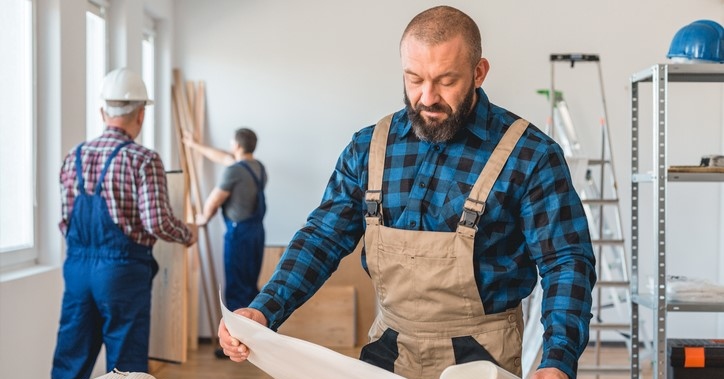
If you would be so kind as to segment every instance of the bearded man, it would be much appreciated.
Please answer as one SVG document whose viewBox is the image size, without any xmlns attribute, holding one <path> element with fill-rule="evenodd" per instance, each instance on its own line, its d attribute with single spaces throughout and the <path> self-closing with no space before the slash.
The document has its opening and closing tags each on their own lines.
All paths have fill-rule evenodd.
<svg viewBox="0 0 724 379">
<path fill-rule="evenodd" d="M 548 136 L 513 113 L 491 103 L 481 86 L 491 66 L 483 56 L 479 29 L 471 18 L 455 8 L 440 6 L 421 12 L 407 26 L 400 42 L 405 108 L 356 133 L 339 158 L 320 205 L 311 213 L 305 226 L 296 233 L 271 279 L 250 305 L 235 312 L 276 330 L 290 315 L 319 289 L 363 237 L 362 265 L 372 280 L 378 299 L 378 315 L 369 332 L 369 343 L 362 349 L 360 359 L 408 378 L 436 379 L 447 366 L 488 359 L 520 377 L 523 323 L 521 301 L 533 291 L 540 273 L 543 291 L 542 320 L 544 327 L 542 362 L 532 378 L 576 378 L 577 362 L 588 342 L 592 289 L 595 282 L 595 261 L 583 206 L 574 188 L 561 148 Z M 219 329 L 220 345 L 234 362 L 248 359 L 249 347 L 230 335 L 222 319 Z"/>
</svg>

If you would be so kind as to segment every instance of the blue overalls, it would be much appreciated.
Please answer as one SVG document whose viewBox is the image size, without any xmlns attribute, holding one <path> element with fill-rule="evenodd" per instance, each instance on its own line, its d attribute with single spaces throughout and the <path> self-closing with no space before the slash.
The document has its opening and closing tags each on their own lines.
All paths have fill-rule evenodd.
<svg viewBox="0 0 724 379">
<path fill-rule="evenodd" d="M 76 167 L 79 195 L 75 198 L 66 236 L 67 256 L 64 265 L 65 290 L 52 372 L 52 379 L 89 378 L 102 344 L 106 346 L 106 372 L 116 368 L 122 371 L 147 372 L 151 298 L 151 282 L 159 267 L 152 255 L 152 248 L 132 241 L 114 222 L 104 199 L 101 195 L 102 185 L 110 163 L 122 148 L 132 141 L 128 141 L 116 147 L 107 159 L 92 195 L 85 192 L 85 184 L 82 173 L 81 143 L 76 149 Z"/>
<path fill-rule="evenodd" d="M 247 169 L 257 185 L 257 202 L 256 209 L 250 217 L 244 220 L 237 222 L 232 221 L 224 214 L 227 230 L 224 237 L 224 261 L 226 286 L 225 295 L 227 307 L 233 310 L 240 308 L 247 307 L 259 292 L 257 284 L 260 272 L 264 252 L 265 232 L 262 221 L 266 211 L 264 188 L 265 171 L 262 165 L 261 170 L 261 178 L 257 178 L 252 169 L 244 161 L 238 161 L 237 164 Z"/>
</svg>

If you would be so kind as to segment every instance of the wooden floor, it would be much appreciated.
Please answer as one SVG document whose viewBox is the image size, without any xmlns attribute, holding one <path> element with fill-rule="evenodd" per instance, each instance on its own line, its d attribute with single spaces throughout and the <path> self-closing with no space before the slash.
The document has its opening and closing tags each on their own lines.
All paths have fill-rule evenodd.
<svg viewBox="0 0 724 379">
<path fill-rule="evenodd" d="M 151 374 L 158 379 L 270 379 L 272 378 L 248 362 L 240 363 L 233 362 L 227 359 L 217 359 L 214 355 L 215 346 L 209 344 L 200 343 L 197 351 L 189 351 L 187 363 L 181 364 L 158 363 L 154 362 L 151 366 Z M 605 359 L 607 365 L 629 364 L 629 355 L 627 349 L 614 347 L 603 347 L 600 352 Z M 593 349 L 586 349 L 579 363 L 582 366 L 592 364 L 594 360 Z M 336 350 L 343 354 L 355 357 L 359 357 L 359 349 Z M 625 379 L 631 377 L 627 375 L 599 375 L 598 378 L 605 379 Z M 648 364 L 642 374 L 642 379 L 651 378 L 652 374 Z M 597 375 L 587 375 L 579 374 L 578 379 L 595 379 Z"/>
<path fill-rule="evenodd" d="M 152 361 L 150 374 L 159 379 L 271 379 L 272 377 L 264 373 L 249 362 L 237 363 L 227 359 L 219 359 L 215 357 L 214 352 L 216 347 L 208 343 L 200 343 L 197 351 L 188 351 L 188 360 L 183 364 L 160 363 Z M 345 349 L 333 349 L 340 353 L 355 357 L 359 357 L 359 348 L 349 348 Z"/>
</svg>

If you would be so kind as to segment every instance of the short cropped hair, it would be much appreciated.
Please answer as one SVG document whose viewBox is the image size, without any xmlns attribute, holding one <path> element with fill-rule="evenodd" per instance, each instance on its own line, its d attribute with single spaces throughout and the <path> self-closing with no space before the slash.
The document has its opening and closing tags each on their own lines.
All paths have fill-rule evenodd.
<svg viewBox="0 0 724 379">
<path fill-rule="evenodd" d="M 257 137 L 255 133 L 251 129 L 245 128 L 241 128 L 236 130 L 235 135 L 235 140 L 238 145 L 247 153 L 254 153 L 257 143 Z"/>
<path fill-rule="evenodd" d="M 469 60 L 474 68 L 478 64 L 482 55 L 482 46 L 480 30 L 474 20 L 458 9 L 448 6 L 437 6 L 424 11 L 420 13 L 411 20 L 403 33 L 400 44 L 409 36 L 433 46 L 448 41 L 457 36 L 461 36 L 468 47 Z"/>
<path fill-rule="evenodd" d="M 105 101 L 104 111 L 107 116 L 113 118 L 117 117 L 121 117 L 130 115 L 134 115 L 136 111 L 145 106 L 145 101 L 134 101 L 112 100 Z"/>
</svg>

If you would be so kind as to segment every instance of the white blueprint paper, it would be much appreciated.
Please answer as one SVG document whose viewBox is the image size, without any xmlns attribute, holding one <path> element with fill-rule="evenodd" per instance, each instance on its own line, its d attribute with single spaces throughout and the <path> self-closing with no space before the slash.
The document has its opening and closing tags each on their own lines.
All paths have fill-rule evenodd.
<svg viewBox="0 0 724 379">
<path fill-rule="evenodd" d="M 222 299 L 221 303 L 223 319 L 231 335 L 249 347 L 250 353 L 248 360 L 253 364 L 271 376 L 276 379 L 404 379 L 403 377 L 354 358 L 336 352 L 327 348 L 299 339 L 279 334 L 264 326 L 252 320 L 234 313 L 227 309 Z"/>
<path fill-rule="evenodd" d="M 447 367 L 440 375 L 440 379 L 521 379 L 513 374 L 512 374 L 489 361 L 475 361 Z"/>
</svg>

